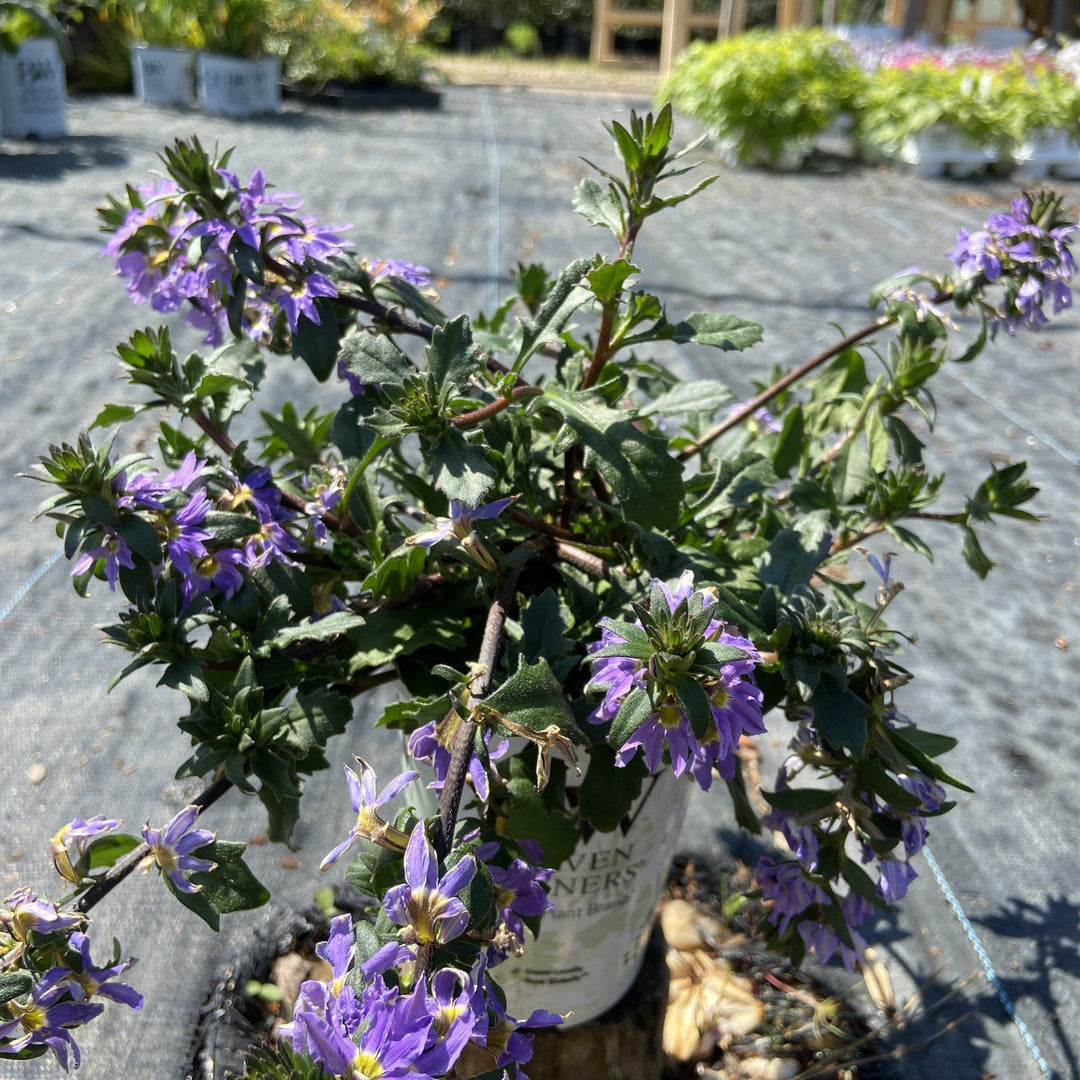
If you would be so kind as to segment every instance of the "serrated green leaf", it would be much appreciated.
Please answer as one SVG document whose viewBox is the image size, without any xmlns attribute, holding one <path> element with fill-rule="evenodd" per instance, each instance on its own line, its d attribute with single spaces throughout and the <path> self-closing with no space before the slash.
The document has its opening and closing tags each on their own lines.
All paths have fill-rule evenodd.
<svg viewBox="0 0 1080 1080">
<path fill-rule="evenodd" d="M 535 352 L 546 345 L 560 343 L 559 336 L 571 316 L 589 297 L 589 291 L 580 285 L 583 276 L 592 264 L 592 259 L 579 259 L 571 263 L 562 270 L 548 292 L 534 319 L 528 320 L 519 320 L 521 335 L 521 347 L 513 365 L 513 371 L 518 372 Z"/>
<path fill-rule="evenodd" d="M 447 386 L 465 389 L 471 377 L 480 367 L 480 359 L 472 338 L 471 324 L 468 315 L 462 315 L 436 328 L 426 352 L 429 369 L 439 390 Z"/>
<path fill-rule="evenodd" d="M 115 404 L 107 404 L 98 414 L 89 426 L 88 430 L 93 430 L 98 427 L 107 427 L 129 421 L 145 408 L 145 406 L 138 406 Z"/>
<path fill-rule="evenodd" d="M 525 662 L 502 684 L 484 700 L 483 705 L 495 710 L 520 725 L 539 731 L 553 725 L 566 737 L 579 744 L 587 742 L 577 725 L 561 684 L 554 676 L 546 659 L 542 658 L 533 664 Z"/>
<path fill-rule="evenodd" d="M 383 385 L 400 386 L 415 369 L 406 355 L 386 336 L 362 332 L 347 337 L 342 341 L 338 357 L 350 372 L 366 385 Z"/>
<path fill-rule="evenodd" d="M 194 872 L 186 875 L 192 883 L 202 887 L 194 894 L 184 893 L 177 889 L 168 878 L 164 878 L 168 888 L 178 900 L 205 921 L 216 931 L 220 928 L 220 915 L 261 906 L 269 900 L 270 893 L 253 875 L 242 858 L 246 844 L 234 842 L 216 841 L 194 851 L 197 857 L 210 859 L 219 865 L 213 870 L 206 872 Z"/>
<path fill-rule="evenodd" d="M 452 426 L 448 425 L 433 432 L 429 428 L 421 433 L 424 455 L 435 486 L 450 499 L 455 499 L 470 507 L 478 506 L 493 486 L 497 476 L 494 466 L 480 447 L 468 442 L 462 432 Z"/>
<path fill-rule="evenodd" d="M 579 185 L 573 201 L 574 210 L 595 226 L 608 228 L 616 238 L 621 238 L 626 228 L 625 211 L 622 200 L 613 186 L 605 188 L 591 178 L 584 178 Z"/>
<path fill-rule="evenodd" d="M 781 594 L 789 594 L 798 586 L 808 584 L 814 573 L 828 555 L 831 543 L 829 514 L 825 511 L 813 511 L 779 532 L 760 561 L 758 574 L 762 584 L 774 586 Z"/>
<path fill-rule="evenodd" d="M 0 972 L 0 1006 L 18 997 L 31 993 L 35 984 L 35 980 L 29 972 L 24 971 Z"/>
<path fill-rule="evenodd" d="M 690 412 L 711 413 L 720 406 L 734 400 L 734 393 L 726 386 L 715 380 L 699 380 L 680 383 L 638 409 L 638 416 L 646 416 L 659 413 L 665 416 L 681 415 Z"/>
<path fill-rule="evenodd" d="M 552 385 L 545 388 L 545 396 L 539 400 L 560 410 L 575 442 L 585 448 L 585 469 L 597 468 L 618 498 L 625 517 L 647 529 L 673 525 L 682 500 L 682 464 L 669 453 L 666 440 L 650 436 L 639 429 L 621 413 L 609 407 L 598 390 L 571 391 Z"/>
<path fill-rule="evenodd" d="M 641 268 L 634 265 L 625 259 L 619 259 L 612 262 L 606 262 L 588 271 L 585 275 L 596 298 L 600 303 L 606 305 L 612 302 L 623 290 L 629 278 L 641 272 Z"/>
<path fill-rule="evenodd" d="M 760 325 L 734 315 L 719 313 L 694 313 L 674 326 L 672 340 L 678 344 L 695 343 L 719 348 L 725 350 L 743 350 L 762 340 L 763 330 Z"/>
<path fill-rule="evenodd" d="M 316 620 L 305 620 L 299 624 L 288 626 L 278 632 L 270 643 L 271 647 L 277 649 L 284 649 L 297 644 L 324 641 L 342 636 L 348 631 L 365 624 L 366 619 L 347 611 L 336 611 Z"/>
</svg>

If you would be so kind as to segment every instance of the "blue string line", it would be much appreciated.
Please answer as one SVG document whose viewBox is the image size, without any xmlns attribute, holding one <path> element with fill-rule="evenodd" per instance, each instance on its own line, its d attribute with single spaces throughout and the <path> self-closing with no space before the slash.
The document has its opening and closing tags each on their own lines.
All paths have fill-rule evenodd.
<svg viewBox="0 0 1080 1080">
<path fill-rule="evenodd" d="M 1000 980 L 986 950 L 952 890 L 933 854 L 928 846 L 923 846 L 922 851 L 943 895 L 969 940 L 983 968 L 985 974 L 1007 1014 L 1019 1030 L 1024 1042 L 1046 1080 L 1054 1080 L 1052 1071 L 1033 1038 L 1026 1024 L 1017 1013 Z"/>
<path fill-rule="evenodd" d="M 52 555 L 28 577 L 4 606 L 0 610 L 0 623 L 2 623 L 35 584 L 61 557 L 61 551 L 55 551 Z"/>
</svg>

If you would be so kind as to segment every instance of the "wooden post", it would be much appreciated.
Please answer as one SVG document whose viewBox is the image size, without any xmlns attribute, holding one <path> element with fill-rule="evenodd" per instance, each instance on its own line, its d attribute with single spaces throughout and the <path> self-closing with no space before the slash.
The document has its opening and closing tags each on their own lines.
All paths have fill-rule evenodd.
<svg viewBox="0 0 1080 1080">
<path fill-rule="evenodd" d="M 689 44 L 691 35 L 689 19 L 691 0 L 664 0 L 663 21 L 661 35 L 660 68 L 660 77 L 670 74 L 676 55 Z"/>
<path fill-rule="evenodd" d="M 593 24 L 590 51 L 590 60 L 593 65 L 599 65 L 610 59 L 614 51 L 614 29 L 610 19 L 613 0 L 594 0 Z"/>
<path fill-rule="evenodd" d="M 746 0 L 722 0 L 720 12 L 718 31 L 718 37 L 722 38 L 734 36 L 744 31 L 746 20 Z"/>
</svg>

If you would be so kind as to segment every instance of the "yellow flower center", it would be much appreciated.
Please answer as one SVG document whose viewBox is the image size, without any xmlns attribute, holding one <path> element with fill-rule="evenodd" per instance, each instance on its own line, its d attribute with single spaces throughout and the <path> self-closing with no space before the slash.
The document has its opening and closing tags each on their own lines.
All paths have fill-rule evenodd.
<svg viewBox="0 0 1080 1080">
<path fill-rule="evenodd" d="M 361 1049 L 351 1063 L 351 1080 L 374 1080 L 383 1075 L 384 1070 L 375 1056 Z"/>
<path fill-rule="evenodd" d="M 176 852 L 170 846 L 163 844 L 153 846 L 152 853 L 154 860 L 161 869 L 167 873 L 178 870 L 178 857 Z"/>
</svg>

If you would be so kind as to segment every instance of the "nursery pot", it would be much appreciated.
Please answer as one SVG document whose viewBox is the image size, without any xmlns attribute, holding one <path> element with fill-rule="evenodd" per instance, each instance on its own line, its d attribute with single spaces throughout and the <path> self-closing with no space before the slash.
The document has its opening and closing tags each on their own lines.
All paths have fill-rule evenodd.
<svg viewBox="0 0 1080 1080">
<path fill-rule="evenodd" d="M 194 52 L 190 50 L 136 44 L 131 47 L 132 70 L 135 96 L 147 104 L 166 106 L 184 106 L 192 104 L 194 81 Z"/>
<path fill-rule="evenodd" d="M 56 41 L 42 37 L 23 42 L 13 54 L 0 52 L 0 132 L 4 137 L 23 138 L 31 135 L 43 138 L 66 136 L 66 106 L 67 100 L 65 70 Z"/>
<path fill-rule="evenodd" d="M 563 1028 L 582 1024 L 601 1015 L 622 998 L 640 971 L 653 925 L 656 906 L 666 880 L 692 784 L 667 770 L 645 780 L 641 794 L 614 833 L 594 833 L 582 841 L 549 881 L 549 898 L 556 908 L 544 916 L 539 937 L 534 940 L 527 932 L 524 955 L 499 965 L 494 974 L 506 992 L 510 1015 L 525 1017 L 537 1007 L 573 1013 Z"/>
<path fill-rule="evenodd" d="M 203 110 L 209 113 L 237 117 L 243 117 L 276 111 L 280 104 L 280 59 L 275 57 L 266 57 L 252 60 L 215 54 L 199 53 L 196 66 L 198 103 Z"/>
</svg>

